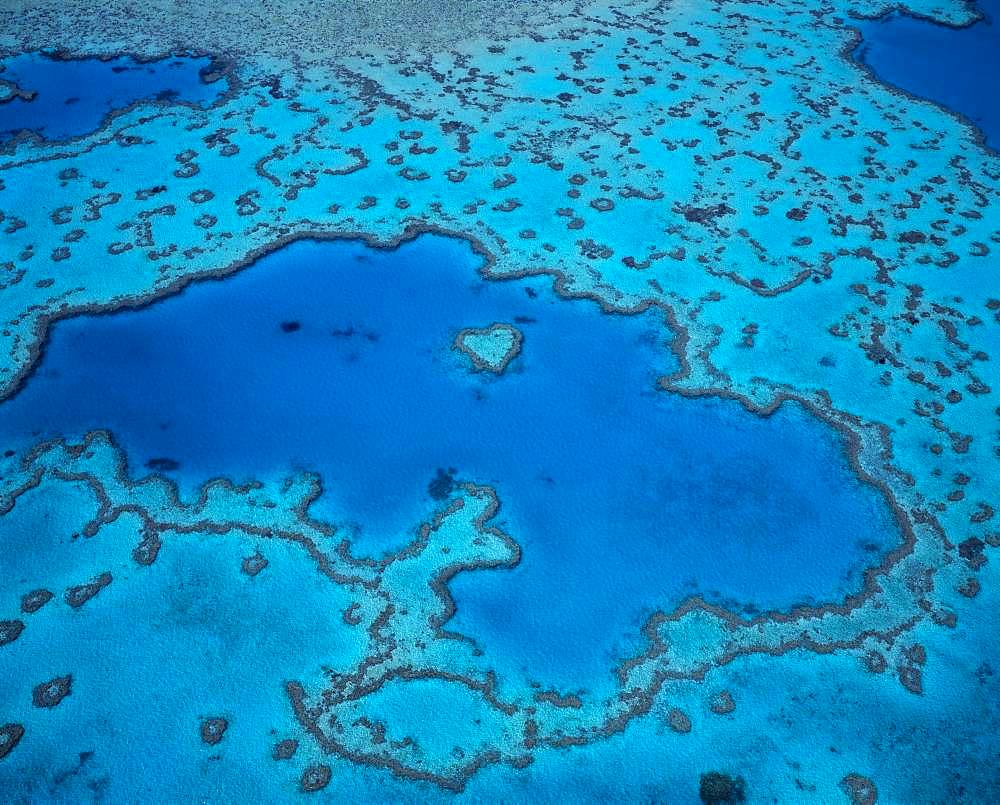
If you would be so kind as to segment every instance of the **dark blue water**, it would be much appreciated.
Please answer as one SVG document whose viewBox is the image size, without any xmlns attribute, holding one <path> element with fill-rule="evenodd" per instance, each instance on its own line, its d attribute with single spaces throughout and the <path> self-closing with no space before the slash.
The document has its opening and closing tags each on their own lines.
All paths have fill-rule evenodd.
<svg viewBox="0 0 1000 805">
<path fill-rule="evenodd" d="M 1000 0 L 978 0 L 977 5 L 985 15 L 985 19 L 966 28 L 956 29 L 897 13 L 876 20 L 857 23 L 864 39 L 855 52 L 855 58 L 868 65 L 881 80 L 901 88 L 914 95 L 934 101 L 968 118 L 983 134 L 988 145 L 994 149 L 1000 148 L 1000 17 Z"/>
<path fill-rule="evenodd" d="M 201 73 L 211 67 L 211 60 L 206 57 L 167 58 L 145 64 L 123 56 L 104 61 L 98 59 L 57 59 L 38 53 L 29 53 L 1 61 L 0 79 L 15 84 L 21 91 L 37 93 L 31 101 L 17 97 L 0 105 L 0 141 L 22 130 L 31 130 L 51 141 L 83 135 L 97 129 L 110 112 L 124 108 L 136 101 L 155 98 L 207 105 L 216 100 L 227 88 L 225 80 L 206 84 Z"/>
<path fill-rule="evenodd" d="M 674 366 L 659 313 L 628 317 L 603 314 L 593 302 L 557 300 L 543 281 L 481 282 L 476 273 L 478 260 L 462 242 L 425 236 L 392 252 L 376 252 L 358 243 L 297 242 L 226 281 L 201 283 L 141 311 L 66 320 L 55 325 L 45 357 L 20 394 L 0 406 L 0 442 L 27 444 L 37 438 L 109 427 L 128 451 L 133 470 L 166 465 L 189 493 L 209 476 L 279 477 L 298 467 L 319 470 L 327 490 L 318 515 L 353 522 L 357 552 L 376 552 L 401 544 L 437 505 L 427 487 L 440 468 L 456 468 L 459 477 L 495 485 L 502 501 L 501 522 L 525 549 L 518 569 L 460 575 L 452 584 L 459 610 L 453 626 L 475 636 L 507 672 L 529 664 L 545 670 L 547 680 L 569 684 L 606 675 L 613 654 L 628 649 L 643 614 L 654 606 L 673 606 L 691 592 L 756 607 L 785 607 L 801 601 L 839 598 L 859 583 L 861 568 L 900 538 L 882 497 L 851 474 L 839 435 L 791 405 L 765 420 L 726 400 L 689 400 L 655 390 L 656 377 Z M 471 373 L 450 346 L 459 328 L 514 321 L 524 332 L 523 351 L 502 377 Z"/>
</svg>

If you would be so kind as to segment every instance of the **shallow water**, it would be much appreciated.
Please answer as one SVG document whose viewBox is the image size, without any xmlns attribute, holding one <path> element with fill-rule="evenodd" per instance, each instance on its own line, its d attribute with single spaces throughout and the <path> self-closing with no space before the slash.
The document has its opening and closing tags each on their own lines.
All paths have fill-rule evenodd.
<svg viewBox="0 0 1000 805">
<path fill-rule="evenodd" d="M 79 136 L 97 129 L 108 114 L 144 99 L 174 100 L 205 105 L 215 101 L 226 88 L 225 82 L 206 83 L 201 75 L 212 63 L 208 57 L 168 57 L 158 61 L 142 62 L 126 57 L 107 59 L 59 59 L 40 53 L 28 53 L 0 61 L 0 81 L 13 82 L 23 93 L 36 93 L 32 100 L 16 97 L 0 105 L 0 141 L 24 130 L 32 131 L 49 140 L 59 140 Z"/>
<path fill-rule="evenodd" d="M 156 468 L 177 479 L 188 497 L 208 477 L 273 478 L 302 468 L 320 472 L 326 492 L 312 514 L 346 525 L 360 554 L 399 548 L 442 502 L 433 500 L 428 486 L 440 470 L 495 487 L 503 504 L 499 521 L 525 549 L 516 570 L 459 575 L 452 583 L 459 611 L 451 626 L 475 637 L 511 673 L 542 660 L 556 681 L 570 683 L 605 677 L 614 657 L 635 649 L 643 614 L 695 594 L 748 611 L 840 599 L 860 585 L 860 570 L 901 540 L 883 498 L 852 473 L 839 435 L 790 404 L 765 420 L 729 401 L 686 399 L 655 390 L 656 376 L 674 368 L 660 314 L 606 315 L 591 301 L 558 301 L 546 280 L 486 283 L 477 277 L 478 260 L 464 242 L 426 236 L 393 252 L 377 252 L 357 242 L 298 242 L 224 282 L 204 282 L 140 311 L 69 319 L 54 326 L 45 357 L 21 393 L 0 407 L 0 436 L 23 447 L 40 439 L 108 427 L 124 447 L 137 474 Z M 501 377 L 470 371 L 468 360 L 450 348 L 457 331 L 498 321 L 514 322 L 525 334 L 522 352 Z"/>
<path fill-rule="evenodd" d="M 1000 148 L 1000 48 L 1000 0 L 978 0 L 976 5 L 984 13 L 984 19 L 966 28 L 957 29 L 899 13 L 893 13 L 877 20 L 857 22 L 864 39 L 855 51 L 855 58 L 869 66 L 879 79 L 919 97 L 934 101 L 964 116 L 982 132 L 988 145 L 995 149 Z"/>
</svg>

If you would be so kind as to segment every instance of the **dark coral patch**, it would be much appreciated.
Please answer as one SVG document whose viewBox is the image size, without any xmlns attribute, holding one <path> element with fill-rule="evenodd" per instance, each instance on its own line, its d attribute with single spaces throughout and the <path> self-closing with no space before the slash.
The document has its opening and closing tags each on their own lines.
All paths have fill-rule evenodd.
<svg viewBox="0 0 1000 805">
<path fill-rule="evenodd" d="M 872 650 L 865 654 L 862 661 L 866 669 L 873 674 L 879 674 L 885 672 L 888 666 L 887 660 L 884 655 L 877 651 Z"/>
<path fill-rule="evenodd" d="M 276 744 L 273 751 L 273 756 L 274 760 L 286 760 L 292 758 L 296 753 L 298 746 L 298 741 L 294 739 L 285 739 Z"/>
<path fill-rule="evenodd" d="M 176 471 L 181 466 L 176 460 L 164 457 L 150 458 L 145 464 L 147 468 L 156 472 L 163 472 Z"/>
<path fill-rule="evenodd" d="M 35 707 L 42 708 L 51 708 L 56 706 L 67 696 L 71 694 L 72 675 L 60 676 L 49 681 L 41 683 L 33 689 L 32 700 Z"/>
<path fill-rule="evenodd" d="M 918 695 L 923 693 L 921 668 L 912 664 L 911 666 L 902 666 L 898 669 L 899 679 L 904 688 L 910 692 Z"/>
<path fill-rule="evenodd" d="M 24 734 L 24 728 L 21 724 L 13 723 L 8 723 L 0 727 L 0 761 L 4 758 L 17 746 Z"/>
<path fill-rule="evenodd" d="M 455 486 L 455 468 L 438 468 L 436 476 L 428 485 L 428 494 L 435 500 L 445 500 L 452 492 Z"/>
<path fill-rule="evenodd" d="M 710 704 L 710 708 L 713 713 L 721 715 L 729 714 L 735 710 L 736 705 L 732 695 L 728 690 L 722 690 L 714 696 Z"/>
<path fill-rule="evenodd" d="M 678 708 L 672 708 L 668 715 L 668 723 L 671 729 L 677 733 L 686 734 L 690 732 L 692 728 L 692 724 L 688 715 Z"/>
<path fill-rule="evenodd" d="M 21 611 L 26 614 L 33 614 L 39 610 L 53 598 L 53 593 L 46 589 L 40 588 L 24 594 L 21 599 Z"/>
<path fill-rule="evenodd" d="M 205 189 L 201 189 L 193 192 L 189 195 L 189 199 L 192 203 L 199 204 L 207 202 L 214 198 L 214 194 L 211 190 Z"/>
<path fill-rule="evenodd" d="M 216 745 L 222 740 L 229 725 L 227 719 L 220 717 L 209 717 L 201 720 L 200 731 L 201 740 L 206 744 L 212 746 Z"/>
<path fill-rule="evenodd" d="M 0 622 L 0 647 L 14 641 L 19 637 L 25 626 L 23 621 L 18 620 L 5 620 Z"/>
<path fill-rule="evenodd" d="M 985 543 L 977 537 L 970 537 L 960 543 L 958 547 L 960 557 L 967 562 L 970 567 L 974 569 L 978 569 L 986 563 L 987 559 L 984 553 Z"/>
<path fill-rule="evenodd" d="M 301 330 L 301 323 L 297 321 L 291 320 L 289 321 L 283 321 L 280 325 L 282 332 L 287 333 L 292 333 Z"/>
<path fill-rule="evenodd" d="M 106 571 L 88 583 L 68 588 L 65 592 L 64 597 L 67 604 L 74 608 L 81 607 L 98 594 L 103 589 L 111 583 L 113 579 L 112 574 Z"/>
<path fill-rule="evenodd" d="M 332 772 L 329 766 L 324 764 L 316 764 L 305 769 L 301 777 L 300 784 L 301 790 L 305 792 L 315 792 L 324 789 L 329 783 L 332 776 Z"/>
<path fill-rule="evenodd" d="M 703 774 L 700 779 L 699 794 L 701 801 L 707 805 L 728 805 L 732 803 L 740 803 L 746 800 L 746 790 L 744 778 L 738 776 L 734 777 L 723 773 L 713 771 Z"/>
<path fill-rule="evenodd" d="M 133 549 L 132 554 L 133 560 L 138 564 L 142 566 L 150 566 L 155 562 L 162 544 L 159 534 L 155 532 L 151 532 L 146 534 L 140 543 Z"/>
<path fill-rule="evenodd" d="M 254 577 L 267 567 L 268 561 L 258 550 L 252 555 L 243 559 L 241 565 L 242 572 L 248 576 Z"/>
<path fill-rule="evenodd" d="M 877 790 L 873 782 L 865 776 L 855 773 L 851 773 L 844 777 L 840 785 L 849 798 L 852 805 L 874 805 L 877 801 Z"/>
</svg>

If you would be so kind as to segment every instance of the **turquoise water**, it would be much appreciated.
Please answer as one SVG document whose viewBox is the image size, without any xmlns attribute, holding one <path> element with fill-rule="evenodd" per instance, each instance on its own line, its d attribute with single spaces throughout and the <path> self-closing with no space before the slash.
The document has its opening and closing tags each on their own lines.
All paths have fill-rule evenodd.
<svg viewBox="0 0 1000 805">
<path fill-rule="evenodd" d="M 141 62 L 125 56 L 109 59 L 61 59 L 41 53 L 28 53 L 0 60 L 0 80 L 14 83 L 22 93 L 35 93 L 31 100 L 15 97 L 0 105 L 0 141 L 24 130 L 32 131 L 49 140 L 59 140 L 82 135 L 98 129 L 108 114 L 140 100 L 164 100 L 206 105 L 215 101 L 226 88 L 226 82 L 206 83 L 201 77 L 213 64 L 208 57 L 168 57 L 157 61 Z"/>
<path fill-rule="evenodd" d="M 4 801 L 57 802 L 192 800 L 193 792 L 210 792 L 215 799 L 239 796 L 269 800 L 272 785 L 293 793 L 298 770 L 275 764 L 269 756 L 274 742 L 299 732 L 280 690 L 287 673 L 311 672 L 325 664 L 357 660 L 358 647 L 346 643 L 335 628 L 346 597 L 315 572 L 307 556 L 295 546 L 268 545 L 269 572 L 251 580 L 239 571 L 247 547 L 221 537 L 165 545 L 154 565 L 140 569 L 129 557 L 136 522 L 127 516 L 92 540 L 72 542 L 49 513 L 56 500 L 39 494 L 18 504 L 13 525 L 21 563 L 3 562 L 3 576 L 47 584 L 58 596 L 35 615 L 19 641 L 0 652 L 0 708 L 5 718 L 28 722 L 29 729 L 15 752 L 0 764 L 0 788 Z M 111 569 L 115 581 L 79 611 L 61 602 L 62 587 L 85 581 L 88 567 Z M 66 673 L 73 674 L 72 691 L 55 709 L 31 711 L 32 686 Z M 214 750 L 199 739 L 199 720 L 220 715 L 230 719 L 224 742 Z M 75 505 L 86 507 L 83 495 Z"/>
<path fill-rule="evenodd" d="M 854 53 L 855 57 L 870 67 L 878 78 L 922 98 L 934 101 L 964 116 L 982 132 L 987 143 L 994 149 L 1000 148 L 1000 58 L 1000 2 L 996 0 L 977 0 L 976 6 L 983 14 L 983 19 L 970 26 L 958 29 L 900 13 L 892 13 L 876 20 L 858 22 L 863 39 Z"/>
<path fill-rule="evenodd" d="M 769 4 L 660 4 L 633 18 L 595 2 L 516 42 L 454 43 L 454 53 L 347 59 L 350 77 L 300 46 L 298 36 L 324 30 L 289 4 L 288 62 L 238 47 L 231 95 L 210 58 L 57 60 L 36 52 L 7 59 L 0 86 L 38 95 L 0 104 L 0 217 L 1 383 L 30 362 L 38 321 L 65 305 L 110 307 L 304 229 L 397 233 L 414 221 L 470 230 L 497 247 L 496 272 L 559 265 L 573 289 L 667 300 L 688 332 L 689 383 L 766 402 L 776 388 L 819 401 L 868 442 L 863 463 L 893 490 L 914 542 L 855 605 L 737 623 L 703 607 L 649 621 L 695 595 L 743 616 L 843 599 L 903 536 L 880 491 L 858 480 L 839 433 L 791 402 L 764 418 L 723 397 L 689 399 L 659 390 L 658 379 L 678 368 L 662 313 L 608 315 L 592 301 L 559 299 L 547 277 L 487 282 L 465 241 L 426 235 L 387 252 L 353 241 L 298 241 L 219 281 L 204 280 L 147 307 L 59 320 L 23 388 L 0 407 L 0 802 L 104 801 L 707 802 L 706 773 L 729 774 L 751 802 L 851 802 L 844 780 L 869 777 L 881 803 L 993 803 L 999 798 L 1000 650 L 992 617 L 1000 603 L 996 561 L 998 352 L 997 165 L 950 117 L 872 81 L 837 51 L 856 24 L 866 37 L 855 53 L 882 80 L 962 114 L 997 145 L 997 0 L 983 3 L 988 19 L 958 30 L 897 12 L 868 23 L 854 17 L 880 8 L 862 0 L 782 0 Z M 501 322 L 524 334 L 523 348 L 501 376 L 476 371 L 452 346 L 457 332 Z M 510 544 L 471 521 L 485 495 L 460 488 L 463 480 L 492 486 L 502 505 L 493 520 L 522 550 L 514 568 Z M 958 2 L 906 0 L 912 12 L 962 19 Z M 37 691 L 70 674 L 70 695 L 48 708 Z M 316 764 L 330 767 L 330 785 L 317 797 L 302 790 Z M 303 510 L 311 490 L 299 471 L 318 472 L 323 494 Z M 83 604 L 77 592 L 98 577 L 111 581 Z M 124 119 L 107 116 L 140 98 L 153 102 Z M 107 120 L 128 121 L 131 139 L 108 136 Z M 287 683 L 302 684 L 304 709 L 296 713 Z M 297 739 L 294 758 L 275 757 L 277 744 Z M 205 724 L 226 725 L 218 743 L 204 739 Z M 10 140 L 25 126 L 42 136 L 35 143 Z M 805 266 L 802 284 L 774 289 Z M 443 576 L 456 611 L 438 597 Z"/>
<path fill-rule="evenodd" d="M 0 436 L 11 445 L 108 427 L 123 447 L 137 475 L 157 468 L 178 480 L 189 498 L 206 478 L 225 475 L 239 482 L 307 469 L 320 472 L 326 492 L 312 514 L 340 523 L 363 555 L 401 547 L 439 505 L 428 489 L 439 470 L 496 487 L 502 506 L 499 522 L 523 547 L 523 561 L 515 570 L 461 575 L 452 584 L 459 610 L 451 627 L 475 637 L 507 673 L 544 666 L 554 683 L 588 685 L 605 678 L 615 658 L 635 648 L 643 615 L 654 607 L 671 608 L 693 593 L 746 612 L 840 599 L 861 585 L 860 571 L 902 539 L 882 498 L 853 475 L 838 434 L 789 404 L 765 420 L 728 401 L 686 399 L 655 390 L 656 378 L 675 367 L 660 314 L 606 315 L 591 301 L 560 302 L 548 288 L 549 281 L 485 282 L 477 278 L 478 257 L 462 242 L 427 236 L 387 253 L 355 243 L 296 242 L 225 282 L 204 282 L 143 310 L 61 321 L 53 329 L 44 359 L 21 393 L 0 406 Z M 523 352 L 500 378 L 474 372 L 450 345 L 460 328 L 515 321 L 524 334 Z"/>
</svg>

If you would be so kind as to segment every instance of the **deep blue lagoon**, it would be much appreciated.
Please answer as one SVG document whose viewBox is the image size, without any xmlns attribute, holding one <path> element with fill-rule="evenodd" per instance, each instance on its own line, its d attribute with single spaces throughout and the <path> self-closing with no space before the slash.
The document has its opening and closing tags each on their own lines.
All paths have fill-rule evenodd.
<svg viewBox="0 0 1000 805">
<path fill-rule="evenodd" d="M 981 131 L 987 143 L 995 150 L 1000 146 L 1000 0 L 978 0 L 976 7 L 984 14 L 983 19 L 967 27 L 956 28 L 897 12 L 876 19 L 857 22 L 863 38 L 855 51 L 855 58 L 868 65 L 879 79 L 919 97 L 934 101 L 966 118 Z"/>
<path fill-rule="evenodd" d="M 358 554 L 378 553 L 402 546 L 441 504 L 428 491 L 439 472 L 495 486 L 502 504 L 499 522 L 523 547 L 523 562 L 513 570 L 459 575 L 451 584 L 459 608 L 451 627 L 475 637 L 505 671 L 545 667 L 549 681 L 576 685 L 605 677 L 615 658 L 636 648 L 642 617 L 655 607 L 671 608 L 692 593 L 746 612 L 840 599 L 860 586 L 861 571 L 902 539 L 883 498 L 850 470 L 840 436 L 792 404 L 763 419 L 730 400 L 687 399 L 656 390 L 657 377 L 675 368 L 660 314 L 608 315 L 592 302 L 557 300 L 547 279 L 490 283 L 477 277 L 478 259 L 463 241 L 425 236 L 388 253 L 354 242 L 297 242 L 228 279 L 202 282 L 143 310 L 65 320 L 54 325 L 44 359 L 19 394 L 0 406 L 0 434 L 5 442 L 26 446 L 42 438 L 108 428 L 125 449 L 136 475 L 157 469 L 178 480 L 189 499 L 204 480 L 222 475 L 241 481 L 307 470 L 319 471 L 326 491 L 312 514 L 345 525 Z M 459 329 L 511 322 L 524 332 L 523 350 L 501 377 L 476 372 L 450 345 Z"/>
<path fill-rule="evenodd" d="M 140 100 L 155 99 L 206 105 L 215 101 L 226 88 L 226 82 L 206 82 L 203 77 L 213 64 L 209 57 L 168 57 L 155 61 L 141 62 L 129 57 L 68 59 L 42 53 L 27 53 L 0 61 L 0 81 L 16 87 L 19 93 L 0 103 L 0 142 L 25 129 L 50 140 L 59 140 L 84 135 L 98 128 L 107 115 Z"/>
</svg>

